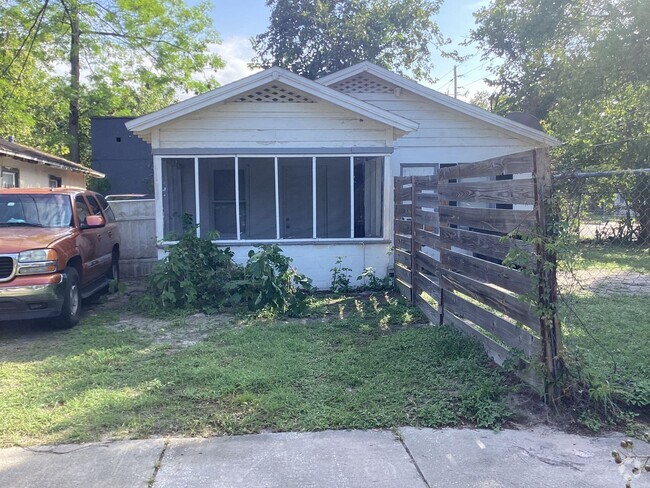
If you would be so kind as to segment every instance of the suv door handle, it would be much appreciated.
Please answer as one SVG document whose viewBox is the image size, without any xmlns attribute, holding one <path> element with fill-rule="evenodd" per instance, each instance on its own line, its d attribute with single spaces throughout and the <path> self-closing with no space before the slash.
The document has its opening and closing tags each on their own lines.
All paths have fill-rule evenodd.
<svg viewBox="0 0 650 488">
<path fill-rule="evenodd" d="M 99 240 L 103 239 L 102 238 L 102 235 L 101 234 L 97 234 L 98 241 Z"/>
<path fill-rule="evenodd" d="M 112 238 L 113 234 L 112 231 L 108 231 L 108 236 Z"/>
</svg>

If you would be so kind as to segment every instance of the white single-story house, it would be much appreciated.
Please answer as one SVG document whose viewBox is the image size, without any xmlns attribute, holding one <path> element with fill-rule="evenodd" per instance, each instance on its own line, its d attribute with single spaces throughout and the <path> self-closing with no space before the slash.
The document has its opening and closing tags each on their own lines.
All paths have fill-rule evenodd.
<svg viewBox="0 0 650 488">
<path fill-rule="evenodd" d="M 393 175 L 433 173 L 440 164 L 476 161 L 540 147 L 558 145 L 559 141 L 542 132 L 442 94 L 366 61 L 315 81 L 274 67 L 128 122 L 127 128 L 152 145 L 156 202 L 156 231 L 158 240 L 171 245 L 182 231 L 184 219 L 199 225 L 197 234 L 207 237 L 216 230 L 220 233 L 215 242 L 232 248 L 236 260 L 244 262 L 253 244 L 278 242 L 298 269 L 313 279 L 315 286 L 326 288 L 331 282 L 331 269 L 339 256 L 355 278 L 366 267 L 374 267 L 378 276 L 386 275 L 391 261 Z"/>
<path fill-rule="evenodd" d="M 54 155 L 46 153 L 31 147 L 21 145 L 9 140 L 0 139 L 0 188 L 29 188 L 48 187 L 52 188 L 61 187 L 86 188 L 86 176 L 103 178 L 104 174 L 93 170 L 82 165 Z"/>
</svg>

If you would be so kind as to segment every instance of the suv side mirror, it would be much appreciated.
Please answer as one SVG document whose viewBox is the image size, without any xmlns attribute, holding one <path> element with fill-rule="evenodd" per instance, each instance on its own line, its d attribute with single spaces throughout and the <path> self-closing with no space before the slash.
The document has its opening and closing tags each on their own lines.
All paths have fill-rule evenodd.
<svg viewBox="0 0 650 488">
<path fill-rule="evenodd" d="M 81 225 L 81 229 L 99 228 L 105 226 L 105 222 L 103 217 L 98 215 L 94 215 L 90 216 L 87 216 L 85 220 Z"/>
</svg>

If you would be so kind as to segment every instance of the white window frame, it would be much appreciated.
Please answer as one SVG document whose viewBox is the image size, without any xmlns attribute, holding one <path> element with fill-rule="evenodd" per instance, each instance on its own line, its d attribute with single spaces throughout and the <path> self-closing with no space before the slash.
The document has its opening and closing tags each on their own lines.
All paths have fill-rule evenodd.
<svg viewBox="0 0 650 488">
<path fill-rule="evenodd" d="M 58 188 L 62 187 L 62 177 L 55 176 L 50 174 L 49 176 L 48 174 L 48 179 L 49 187 L 52 188 Z M 56 185 L 57 186 L 52 186 L 53 181 L 54 183 L 55 181 Z"/>
<path fill-rule="evenodd" d="M 11 168 L 3 167 L 0 172 L 0 180 L 1 188 L 19 188 L 19 180 L 20 170 L 16 168 Z M 13 186 L 5 186 L 4 182 L 4 178 L 5 174 L 12 175 L 13 177 Z"/>
<path fill-rule="evenodd" d="M 154 186 L 157 197 L 155 201 L 156 211 L 156 229 L 157 239 L 161 246 L 176 245 L 179 241 L 164 241 L 164 214 L 162 192 L 163 188 L 162 173 L 162 165 L 163 159 L 176 159 L 180 158 L 194 160 L 195 184 L 195 220 L 197 224 L 197 236 L 200 236 L 200 204 L 201 198 L 199 182 L 199 159 L 235 159 L 236 224 L 237 232 L 237 239 L 221 240 L 212 240 L 213 243 L 226 246 L 250 246 L 256 244 L 264 244 L 279 243 L 287 245 L 293 244 L 336 243 L 385 243 L 390 242 L 390 226 L 392 194 L 392 186 L 390 180 L 390 153 L 367 153 L 321 154 L 317 153 L 283 154 L 260 154 L 240 153 L 227 155 L 219 154 L 184 155 L 154 155 Z M 240 229 L 238 172 L 239 158 L 265 158 L 274 159 L 276 238 L 272 239 L 241 239 Z M 332 158 L 334 157 L 349 157 L 350 173 L 350 236 L 343 238 L 317 238 L 316 183 L 316 158 Z M 280 238 L 280 207 L 278 163 L 279 158 L 306 158 L 311 159 L 312 169 L 312 202 L 313 232 L 311 238 L 297 239 L 286 239 Z M 379 157 L 384 159 L 383 177 L 384 195 L 382 210 L 383 216 L 382 237 L 354 238 L 354 158 Z"/>
</svg>

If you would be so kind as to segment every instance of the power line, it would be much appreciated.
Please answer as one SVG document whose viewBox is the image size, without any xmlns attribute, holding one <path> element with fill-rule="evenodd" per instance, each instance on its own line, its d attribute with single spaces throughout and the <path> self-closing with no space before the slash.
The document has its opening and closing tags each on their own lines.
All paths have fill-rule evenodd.
<svg viewBox="0 0 650 488">
<path fill-rule="evenodd" d="M 459 77 L 462 77 L 479 69 L 483 67 L 487 64 L 488 61 L 484 61 L 483 63 L 466 72 L 459 75 Z"/>
</svg>

